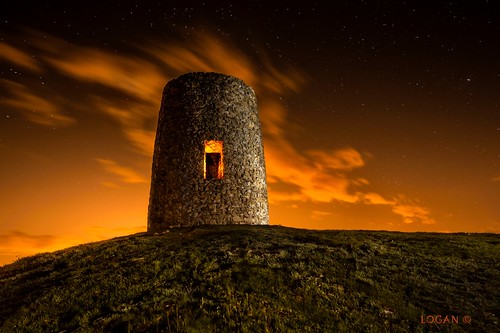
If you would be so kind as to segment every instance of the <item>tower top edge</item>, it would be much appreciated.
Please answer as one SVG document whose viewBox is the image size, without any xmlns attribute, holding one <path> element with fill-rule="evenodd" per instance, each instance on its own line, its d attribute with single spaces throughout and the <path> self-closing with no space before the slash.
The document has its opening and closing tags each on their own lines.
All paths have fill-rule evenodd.
<svg viewBox="0 0 500 333">
<path fill-rule="evenodd" d="M 222 85 L 234 83 L 239 83 L 243 89 L 244 88 L 249 89 L 255 94 L 254 90 L 240 78 L 231 75 L 215 72 L 188 72 L 181 75 L 167 82 L 164 90 L 167 90 L 169 87 L 174 86 L 191 85 L 192 83 L 213 85 L 212 84 L 218 85 Z"/>
</svg>

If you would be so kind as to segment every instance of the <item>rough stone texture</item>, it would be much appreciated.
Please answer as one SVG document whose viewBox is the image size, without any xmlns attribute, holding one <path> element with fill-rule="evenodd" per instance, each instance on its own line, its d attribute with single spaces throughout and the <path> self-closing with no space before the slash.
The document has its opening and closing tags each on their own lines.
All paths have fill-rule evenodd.
<svg viewBox="0 0 500 333">
<path fill-rule="evenodd" d="M 171 227 L 207 224 L 269 224 L 267 189 L 263 147 L 255 93 L 240 79 L 223 74 L 198 72 L 185 74 L 169 82 L 165 87 L 160 110 L 153 157 L 152 176 L 148 217 L 148 231 L 159 231 Z M 205 140 L 223 141 L 223 179 L 204 179 Z"/>
</svg>

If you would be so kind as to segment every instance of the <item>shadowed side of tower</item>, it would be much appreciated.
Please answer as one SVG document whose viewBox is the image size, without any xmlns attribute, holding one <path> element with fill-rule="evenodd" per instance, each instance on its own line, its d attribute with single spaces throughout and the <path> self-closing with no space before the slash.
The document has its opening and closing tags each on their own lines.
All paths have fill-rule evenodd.
<svg viewBox="0 0 500 333">
<path fill-rule="evenodd" d="M 171 227 L 207 224 L 269 224 L 267 189 L 263 146 L 255 92 L 241 80 L 231 76 L 215 73 L 198 72 L 185 74 L 169 82 L 164 89 L 159 116 L 154 150 L 148 220 L 148 231 L 157 231 Z"/>
</svg>

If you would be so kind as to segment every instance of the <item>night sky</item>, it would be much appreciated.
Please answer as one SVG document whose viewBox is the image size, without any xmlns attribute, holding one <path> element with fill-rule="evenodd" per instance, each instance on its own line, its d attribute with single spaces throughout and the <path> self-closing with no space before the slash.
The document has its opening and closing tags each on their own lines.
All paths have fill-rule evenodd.
<svg viewBox="0 0 500 333">
<path fill-rule="evenodd" d="M 1 2 L 0 14 L 0 264 L 22 256 L 145 230 L 155 130 L 163 86 L 170 80 L 188 71 L 215 71 L 239 77 L 256 90 L 263 131 L 269 193 L 271 224 L 314 229 L 358 229 L 445 232 L 500 232 L 500 14 L 492 1 L 308 1 L 296 6 L 289 2 L 257 1 L 224 2 L 174 1 L 63 2 L 19 1 Z"/>
</svg>

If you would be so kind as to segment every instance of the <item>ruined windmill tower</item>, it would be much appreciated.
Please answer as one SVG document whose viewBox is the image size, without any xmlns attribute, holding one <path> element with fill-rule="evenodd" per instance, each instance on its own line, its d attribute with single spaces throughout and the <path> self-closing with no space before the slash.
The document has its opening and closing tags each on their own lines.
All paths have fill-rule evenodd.
<svg viewBox="0 0 500 333">
<path fill-rule="evenodd" d="M 148 231 L 158 231 L 171 227 L 207 224 L 269 224 L 266 176 L 262 139 L 255 95 L 254 91 L 241 80 L 231 76 L 215 73 L 198 72 L 185 74 L 169 82 L 164 89 L 159 116 L 154 150 L 148 218 Z"/>
</svg>

